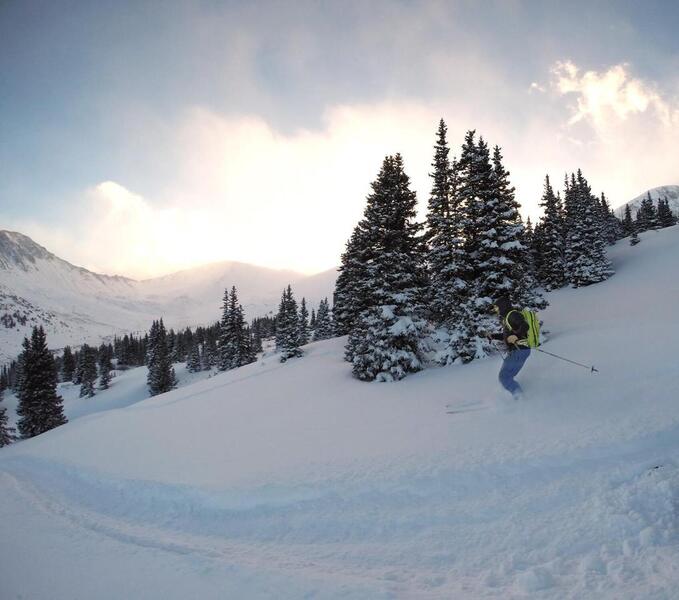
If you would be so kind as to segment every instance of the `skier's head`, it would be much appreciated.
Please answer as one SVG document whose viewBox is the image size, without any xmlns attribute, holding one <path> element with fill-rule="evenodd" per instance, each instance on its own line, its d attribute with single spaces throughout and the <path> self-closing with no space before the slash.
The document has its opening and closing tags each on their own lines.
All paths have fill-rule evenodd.
<svg viewBox="0 0 679 600">
<path fill-rule="evenodd" d="M 511 303 L 510 299 L 506 296 L 501 296 L 494 300 L 492 307 L 495 312 L 502 316 L 506 315 L 511 309 Z"/>
</svg>

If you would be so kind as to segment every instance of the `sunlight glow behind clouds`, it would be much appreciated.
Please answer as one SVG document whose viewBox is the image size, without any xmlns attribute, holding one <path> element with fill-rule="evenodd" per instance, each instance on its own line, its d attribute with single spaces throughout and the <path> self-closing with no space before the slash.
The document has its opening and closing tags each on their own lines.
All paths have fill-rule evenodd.
<svg viewBox="0 0 679 600">
<path fill-rule="evenodd" d="M 583 71 L 572 62 L 562 61 L 553 65 L 551 85 L 536 82 L 523 92 L 529 117 L 520 128 L 505 114 L 473 110 L 463 96 L 435 102 L 388 102 L 333 106 L 326 111 L 320 128 L 281 133 L 257 115 L 225 115 L 200 106 L 186 111 L 177 123 L 168 124 L 169 135 L 157 149 L 158 160 L 168 165 L 165 181 L 148 198 L 127 187 L 125 181 L 104 181 L 84 193 L 81 217 L 70 232 L 49 230 L 32 223 L 21 223 L 16 226 L 72 262 L 95 270 L 144 278 L 218 260 L 233 260 L 312 273 L 336 266 L 353 227 L 362 216 L 366 196 L 386 154 L 401 152 L 423 217 L 431 184 L 429 176 L 436 126 L 442 115 L 448 124 L 451 155 L 457 154 L 465 131 L 475 126 L 491 145 L 500 144 L 524 215 L 536 219 L 544 174 L 549 173 L 554 183 L 561 181 L 564 173 L 582 167 L 596 194 L 604 190 L 615 207 L 652 186 L 677 182 L 676 141 L 679 137 L 678 110 L 649 83 L 633 78 L 627 65 L 615 65 L 602 72 Z"/>
</svg>

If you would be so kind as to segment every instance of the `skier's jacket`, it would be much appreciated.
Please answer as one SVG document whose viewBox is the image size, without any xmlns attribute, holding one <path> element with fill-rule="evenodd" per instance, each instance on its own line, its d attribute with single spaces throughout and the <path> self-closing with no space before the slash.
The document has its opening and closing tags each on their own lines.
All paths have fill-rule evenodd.
<svg viewBox="0 0 679 600">
<path fill-rule="evenodd" d="M 500 312 L 500 316 L 503 327 L 503 333 L 490 336 L 494 339 L 502 340 L 507 344 L 510 349 L 524 348 L 528 348 L 527 341 L 522 344 L 522 341 L 527 340 L 529 331 L 529 326 L 522 314 L 519 310 L 512 307 L 508 301 L 503 302 L 503 298 L 496 302 Z M 507 338 L 512 335 L 516 335 L 519 339 L 519 343 L 515 345 L 508 343 Z"/>
</svg>

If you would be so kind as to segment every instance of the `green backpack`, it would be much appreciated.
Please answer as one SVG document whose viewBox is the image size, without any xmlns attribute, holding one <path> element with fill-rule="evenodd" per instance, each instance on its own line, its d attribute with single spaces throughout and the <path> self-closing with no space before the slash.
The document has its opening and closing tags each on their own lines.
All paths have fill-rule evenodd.
<svg viewBox="0 0 679 600">
<path fill-rule="evenodd" d="M 528 308 L 524 308 L 520 312 L 528 325 L 528 332 L 526 338 L 518 340 L 517 344 L 531 348 L 537 348 L 540 344 L 540 323 L 536 312 L 532 311 Z M 510 329 L 508 318 L 511 313 L 516 311 L 510 311 L 505 318 L 505 323 L 508 329 Z"/>
</svg>

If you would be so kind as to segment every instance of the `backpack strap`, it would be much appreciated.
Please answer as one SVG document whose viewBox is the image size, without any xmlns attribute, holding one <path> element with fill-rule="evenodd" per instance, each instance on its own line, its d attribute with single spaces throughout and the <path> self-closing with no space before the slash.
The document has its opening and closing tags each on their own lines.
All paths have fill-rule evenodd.
<svg viewBox="0 0 679 600">
<path fill-rule="evenodd" d="M 505 328 L 509 331 L 514 331 L 509 321 L 509 317 L 513 312 L 519 313 L 524 320 L 525 319 L 522 313 L 515 309 L 511 309 L 507 314 L 504 319 L 503 323 Z M 520 346 L 530 347 L 529 342 L 527 338 L 517 340 L 516 346 L 522 345 Z"/>
</svg>

